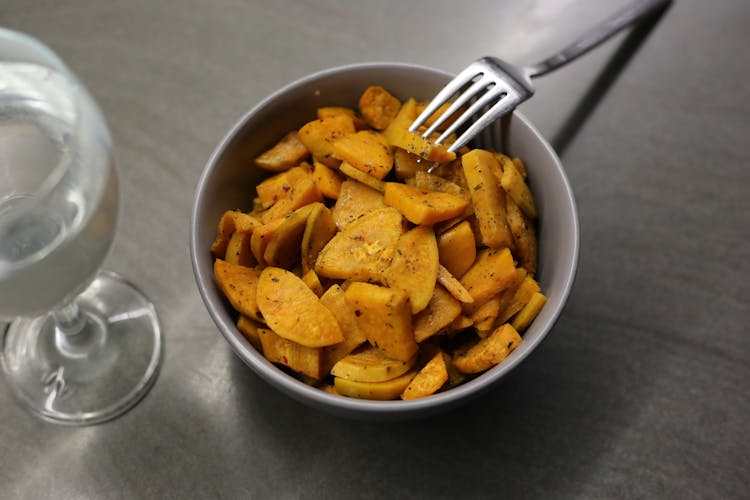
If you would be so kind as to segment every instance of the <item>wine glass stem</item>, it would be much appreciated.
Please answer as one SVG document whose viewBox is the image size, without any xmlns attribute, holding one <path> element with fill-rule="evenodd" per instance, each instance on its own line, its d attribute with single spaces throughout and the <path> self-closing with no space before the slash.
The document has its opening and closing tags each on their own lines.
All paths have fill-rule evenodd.
<svg viewBox="0 0 750 500">
<path fill-rule="evenodd" d="M 74 299 L 70 303 L 54 310 L 52 314 L 55 322 L 55 343 L 59 350 L 72 357 L 82 357 L 88 354 L 98 345 L 100 345 L 103 339 L 98 337 L 105 333 L 100 329 L 92 328 L 91 320 L 83 313 Z"/>
</svg>

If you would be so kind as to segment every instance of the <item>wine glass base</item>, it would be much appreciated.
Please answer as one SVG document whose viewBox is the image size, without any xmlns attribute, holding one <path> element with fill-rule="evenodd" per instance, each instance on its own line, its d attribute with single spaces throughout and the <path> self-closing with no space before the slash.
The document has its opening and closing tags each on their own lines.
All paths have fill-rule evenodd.
<svg viewBox="0 0 750 500">
<path fill-rule="evenodd" d="M 57 331 L 51 314 L 29 319 L 18 319 L 8 326 L 2 342 L 2 367 L 7 382 L 17 397 L 33 412 L 45 420 L 66 425 L 85 425 L 103 422 L 119 416 L 131 408 L 149 391 L 156 379 L 162 359 L 162 335 L 154 307 L 140 291 L 115 273 L 102 271 L 91 284 L 75 301 L 88 322 L 83 330 L 71 338 Z"/>
</svg>

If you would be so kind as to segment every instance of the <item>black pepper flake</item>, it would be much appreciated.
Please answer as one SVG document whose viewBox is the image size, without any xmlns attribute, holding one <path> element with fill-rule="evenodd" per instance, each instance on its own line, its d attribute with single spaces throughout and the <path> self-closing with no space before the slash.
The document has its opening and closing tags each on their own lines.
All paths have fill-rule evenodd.
<svg viewBox="0 0 750 500">
<path fill-rule="evenodd" d="M 270 279 L 272 280 L 272 281 L 276 283 L 278 283 L 280 281 L 279 278 L 274 277 Z"/>
<path fill-rule="evenodd" d="M 355 311 L 355 316 L 359 317 L 360 315 L 361 317 L 362 311 L 360 310 L 355 310 L 354 313 Z"/>
</svg>

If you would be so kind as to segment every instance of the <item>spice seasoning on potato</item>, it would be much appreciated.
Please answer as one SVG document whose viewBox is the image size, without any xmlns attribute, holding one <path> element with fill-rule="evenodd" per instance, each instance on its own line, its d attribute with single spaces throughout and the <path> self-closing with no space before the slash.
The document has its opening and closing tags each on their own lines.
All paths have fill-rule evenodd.
<svg viewBox="0 0 750 500">
<path fill-rule="evenodd" d="M 409 98 L 403 102 L 380 87 L 371 86 L 363 93 L 356 109 L 339 106 L 324 106 L 297 131 L 291 131 L 256 159 L 256 164 L 272 173 L 248 195 L 249 211 L 230 210 L 222 215 L 211 250 L 217 284 L 238 314 L 237 328 L 268 360 L 295 374 L 300 380 L 338 397 L 411 400 L 448 390 L 498 364 L 523 340 L 520 333 L 529 327 L 546 302 L 536 279 L 537 240 L 534 220 L 538 215 L 522 160 L 497 152 L 464 148 L 459 155 L 447 151 L 447 144 L 439 144 L 407 129 L 424 104 Z"/>
</svg>

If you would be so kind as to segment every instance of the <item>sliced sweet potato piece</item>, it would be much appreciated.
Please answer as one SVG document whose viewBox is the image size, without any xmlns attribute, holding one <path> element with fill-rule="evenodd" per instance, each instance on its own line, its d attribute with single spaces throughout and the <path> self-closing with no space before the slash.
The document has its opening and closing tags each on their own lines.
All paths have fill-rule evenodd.
<svg viewBox="0 0 750 500">
<path fill-rule="evenodd" d="M 468 204 L 467 200 L 451 194 L 434 191 L 428 191 L 397 182 L 385 182 L 384 201 L 387 205 L 392 206 L 398 210 L 409 220 L 415 224 L 431 225 L 441 221 L 450 219 L 462 213 Z"/>
<path fill-rule="evenodd" d="M 316 185 L 319 191 L 325 198 L 334 199 L 338 199 L 341 188 L 341 185 L 343 180 L 339 174 L 334 170 L 315 160 L 312 174 Z"/>
<path fill-rule="evenodd" d="M 364 215 L 375 211 L 379 209 L 387 207 L 383 200 L 383 194 L 370 187 L 352 179 L 343 180 L 339 197 L 332 210 L 332 215 L 337 226 L 340 230 Z"/>
<path fill-rule="evenodd" d="M 280 199 L 264 212 L 261 213 L 261 222 L 265 224 L 275 220 L 286 216 L 293 211 L 306 205 L 316 202 L 324 202 L 323 198 L 316 186 L 313 176 L 309 174 L 297 180 L 288 192 L 287 196 Z"/>
<path fill-rule="evenodd" d="M 352 119 L 354 125 L 356 130 L 363 130 L 367 128 L 367 123 L 359 116 L 357 114 L 355 110 L 347 107 L 333 106 L 327 106 L 323 107 L 320 107 L 316 109 L 318 119 L 324 119 L 341 115 L 344 115 Z"/>
<path fill-rule="evenodd" d="M 261 271 L 256 268 L 251 268 L 229 263 L 221 259 L 216 259 L 214 263 L 214 272 L 215 278 L 219 287 L 231 304 L 239 313 L 263 322 L 263 318 L 259 311 L 256 294 L 259 278 Z"/>
<path fill-rule="evenodd" d="M 502 291 L 501 293 L 490 299 L 475 311 L 470 316 L 478 335 L 483 338 L 489 334 L 499 313 L 502 300 Z"/>
<path fill-rule="evenodd" d="M 418 189 L 429 191 L 434 191 L 446 193 L 468 200 L 469 198 L 468 192 L 466 192 L 457 184 L 440 176 L 431 174 L 420 170 L 415 173 L 414 178 L 414 186 Z"/>
<path fill-rule="evenodd" d="M 280 336 L 307 347 L 320 347 L 334 344 L 343 341 L 343 336 L 340 327 L 330 310 L 323 305 L 319 299 L 301 279 L 291 272 L 277 267 L 266 267 L 260 275 L 257 285 L 257 304 L 267 325 Z"/>
<path fill-rule="evenodd" d="M 284 365 L 290 368 L 296 372 L 302 374 L 315 380 L 319 380 L 325 374 L 322 370 L 322 350 L 318 347 L 307 347 L 282 337 L 270 329 L 264 328 L 259 328 L 258 332 L 264 355 L 270 362 Z"/>
<path fill-rule="evenodd" d="M 444 266 L 440 265 L 438 269 L 437 282 L 441 284 L 455 298 L 462 303 L 469 304 L 474 302 L 474 299 L 462 283 L 455 278 Z"/>
<path fill-rule="evenodd" d="M 359 326 L 371 344 L 381 350 L 389 357 L 406 362 L 417 352 L 418 347 L 413 334 L 411 310 L 408 297 L 405 292 L 398 290 L 367 283 L 353 282 L 345 291 L 345 297 L 348 304 L 354 311 Z"/>
<path fill-rule="evenodd" d="M 315 271 L 311 269 L 302 275 L 302 279 L 305 284 L 317 295 L 315 296 L 321 297 L 325 291 L 321 282 Z"/>
<path fill-rule="evenodd" d="M 337 283 L 328 288 L 320 298 L 322 304 L 328 308 L 333 314 L 340 326 L 344 339 L 338 343 L 324 348 L 324 372 L 329 373 L 333 365 L 341 359 L 346 356 L 359 346 L 366 342 L 367 338 L 359 327 L 354 312 L 346 301 L 344 291 Z"/>
<path fill-rule="evenodd" d="M 426 308 L 413 317 L 414 338 L 418 343 L 422 342 L 448 326 L 461 315 L 462 309 L 460 302 L 457 300 L 441 286 L 436 286 L 431 299 Z"/>
<path fill-rule="evenodd" d="M 368 130 L 364 130 L 338 138 L 333 145 L 337 157 L 363 172 L 381 180 L 389 173 L 393 166 L 393 158 L 391 147 L 385 137 L 380 133 Z"/>
<path fill-rule="evenodd" d="M 257 184 L 256 189 L 262 208 L 267 209 L 279 200 L 288 196 L 289 192 L 297 181 L 301 178 L 310 174 L 311 170 L 311 166 L 307 163 L 303 163 L 298 165 L 270 177 Z"/>
<path fill-rule="evenodd" d="M 408 385 L 411 380 L 416 374 L 416 370 L 412 370 L 396 378 L 382 382 L 359 382 L 339 377 L 334 377 L 334 385 L 338 394 L 345 396 L 362 399 L 379 400 L 390 400 L 398 398 Z"/>
<path fill-rule="evenodd" d="M 464 305 L 464 311 L 470 313 L 476 310 L 492 297 L 498 294 L 514 282 L 516 274 L 513 258 L 508 248 L 498 249 L 486 249 L 480 252 L 474 264 L 459 280 L 474 299 L 473 303 Z"/>
<path fill-rule="evenodd" d="M 397 147 L 393 147 L 394 163 L 394 172 L 397 179 L 404 180 L 409 179 L 414 177 L 418 171 L 424 171 L 432 164 L 419 156 Z"/>
<path fill-rule="evenodd" d="M 499 187 L 496 178 L 492 171 L 493 165 L 497 167 L 497 161 L 492 153 L 484 150 L 475 149 L 462 156 L 463 169 L 467 180 L 481 236 L 481 242 L 485 245 L 493 248 L 512 247 L 513 243 L 512 235 L 506 221 L 505 191 Z"/>
<path fill-rule="evenodd" d="M 407 400 L 415 399 L 431 395 L 438 391 L 445 383 L 448 379 L 448 373 L 443 353 L 439 352 L 413 377 L 401 396 L 402 399 Z"/>
<path fill-rule="evenodd" d="M 336 233 L 337 229 L 330 211 L 324 204 L 314 204 L 312 209 L 307 219 L 301 242 L 301 259 L 302 271 L 305 273 L 313 270 L 320 251 L 333 237 Z"/>
<path fill-rule="evenodd" d="M 399 237 L 395 247 L 391 265 L 385 270 L 384 283 L 389 287 L 403 290 L 410 299 L 412 313 L 416 314 L 425 308 L 433 295 L 439 266 L 437 242 L 433 230 L 427 226 L 417 226 Z"/>
<path fill-rule="evenodd" d="M 271 148 L 263 153 L 255 159 L 255 164 L 264 169 L 277 172 L 285 170 L 296 165 L 306 158 L 310 156 L 310 152 L 305 146 L 300 139 L 297 131 L 290 131 L 276 144 Z"/>
<path fill-rule="evenodd" d="M 224 258 L 230 240 L 235 231 L 252 231 L 259 223 L 258 219 L 253 216 L 244 213 L 240 211 L 231 210 L 225 212 L 219 221 L 216 238 L 211 247 L 211 253 L 216 258 Z"/>
<path fill-rule="evenodd" d="M 270 240 L 274 233 L 284 221 L 284 218 L 279 218 L 268 223 L 259 225 L 252 233 L 251 240 L 251 251 L 257 262 L 261 265 L 265 265 L 264 254 Z"/>
<path fill-rule="evenodd" d="M 508 224 L 514 239 L 516 255 L 520 264 L 528 273 L 532 275 L 536 273 L 537 261 L 537 251 L 538 247 L 535 228 L 533 222 L 527 219 L 522 212 L 511 196 L 506 196 L 506 213 Z"/>
<path fill-rule="evenodd" d="M 520 283 L 508 292 L 513 292 L 510 296 L 504 298 L 498 318 L 498 322 L 506 322 L 523 308 L 531 299 L 535 294 L 541 291 L 539 284 L 530 275 L 525 275 L 520 278 Z"/>
<path fill-rule="evenodd" d="M 499 327 L 486 337 L 470 348 L 453 359 L 454 366 L 461 372 L 470 374 L 482 372 L 501 362 L 523 339 L 510 324 L 506 323 Z"/>
<path fill-rule="evenodd" d="M 398 113 L 401 106 L 400 100 L 391 94 L 385 88 L 378 86 L 370 86 L 364 91 L 359 100 L 358 105 L 360 113 L 367 124 L 376 129 L 383 130 L 391 123 Z"/>
<path fill-rule="evenodd" d="M 382 282 L 385 271 L 390 266 L 397 241 L 403 230 L 401 213 L 392 208 L 388 207 L 367 214 L 349 225 L 335 235 L 320 251 L 315 262 L 315 271 L 320 276 L 330 278 Z"/>
<path fill-rule="evenodd" d="M 325 206 L 321 203 L 313 203 L 299 208 L 283 219 L 282 223 L 278 226 L 269 239 L 263 255 L 264 265 L 282 267 L 289 270 L 301 261 L 301 245 L 308 220 L 312 212 Z"/>
<path fill-rule="evenodd" d="M 340 158 L 337 158 L 333 145 L 336 140 L 345 135 L 355 133 L 355 127 L 352 117 L 341 114 L 311 121 L 299 129 L 299 138 L 305 146 L 312 154 L 313 158 L 330 167 L 336 168 L 340 162 Z"/>
<path fill-rule="evenodd" d="M 259 334 L 257 329 L 262 328 L 261 324 L 246 316 L 240 315 L 237 321 L 237 328 L 253 346 L 258 351 L 262 352 L 262 347 Z"/>
<path fill-rule="evenodd" d="M 412 99 L 408 99 L 402 106 L 397 115 L 391 122 L 385 130 L 384 135 L 390 144 L 405 150 L 431 162 L 438 162 L 443 163 L 453 161 L 456 157 L 455 153 L 447 151 L 447 145 L 441 144 L 435 144 L 432 140 L 423 138 L 419 133 L 409 131 L 408 128 L 417 116 L 416 100 Z"/>
<path fill-rule="evenodd" d="M 257 260 L 252 253 L 251 248 L 252 231 L 235 231 L 232 235 L 227 246 L 225 258 L 226 262 L 243 266 L 250 267 L 257 265 Z"/>
<path fill-rule="evenodd" d="M 469 221 L 463 221 L 438 236 L 437 239 L 440 263 L 454 276 L 460 277 L 469 269 L 476 259 L 476 242 Z"/>
<path fill-rule="evenodd" d="M 507 193 L 518 205 L 526 216 L 535 220 L 538 216 L 536 205 L 532 194 L 522 175 L 518 171 L 513 161 L 503 159 L 503 173 L 501 181 L 501 185 Z"/>
<path fill-rule="evenodd" d="M 381 382 L 395 378 L 407 372 L 415 365 L 416 355 L 412 356 L 409 360 L 403 361 L 390 358 L 381 350 L 370 345 L 366 345 L 338 361 L 331 369 L 331 375 L 359 382 Z"/>
<path fill-rule="evenodd" d="M 339 167 L 339 171 L 347 176 L 380 192 L 384 192 L 386 183 L 370 174 L 366 173 L 350 164 L 345 159 Z"/>
<path fill-rule="evenodd" d="M 517 313 L 512 322 L 513 327 L 520 331 L 525 331 L 541 310 L 548 298 L 540 292 L 536 292 L 532 296 L 528 303 L 523 308 L 520 312 Z"/>
</svg>

